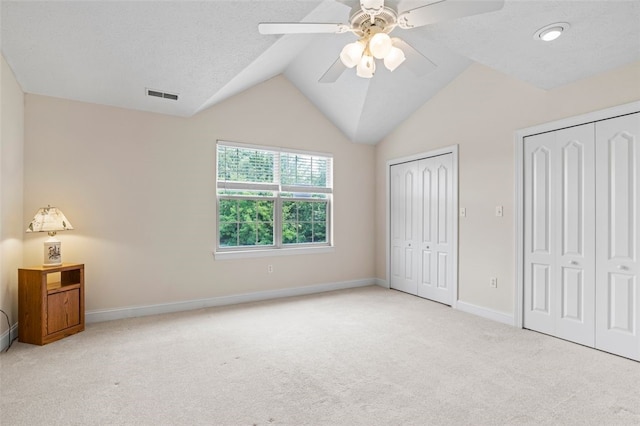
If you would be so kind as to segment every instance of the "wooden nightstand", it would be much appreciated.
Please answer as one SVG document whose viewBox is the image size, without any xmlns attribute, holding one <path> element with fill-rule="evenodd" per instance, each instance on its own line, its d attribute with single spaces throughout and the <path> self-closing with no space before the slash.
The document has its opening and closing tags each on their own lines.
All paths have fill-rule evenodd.
<svg viewBox="0 0 640 426">
<path fill-rule="evenodd" d="M 64 264 L 56 267 L 38 267 L 19 269 L 18 274 L 19 310 L 19 342 L 43 345 L 85 330 L 84 289 L 84 264 Z"/>
</svg>

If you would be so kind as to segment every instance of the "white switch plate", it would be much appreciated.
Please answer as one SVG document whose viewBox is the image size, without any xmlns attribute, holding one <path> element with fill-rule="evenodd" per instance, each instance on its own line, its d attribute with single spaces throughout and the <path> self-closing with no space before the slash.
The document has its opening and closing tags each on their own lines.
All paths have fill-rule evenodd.
<svg viewBox="0 0 640 426">
<path fill-rule="evenodd" d="M 466 208 L 460 208 L 460 216 L 462 217 L 466 217 Z"/>
<path fill-rule="evenodd" d="M 493 288 L 497 288 L 497 278 L 495 277 L 491 277 L 490 282 L 490 286 Z"/>
<path fill-rule="evenodd" d="M 496 216 L 501 217 L 503 216 L 503 206 L 499 205 L 500 206 L 496 206 Z"/>
</svg>

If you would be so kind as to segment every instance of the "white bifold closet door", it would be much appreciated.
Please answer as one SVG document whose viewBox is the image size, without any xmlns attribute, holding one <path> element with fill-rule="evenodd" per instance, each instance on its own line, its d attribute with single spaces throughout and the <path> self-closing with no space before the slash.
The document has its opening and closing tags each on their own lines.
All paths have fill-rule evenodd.
<svg viewBox="0 0 640 426">
<path fill-rule="evenodd" d="M 640 161 L 640 113 L 526 137 L 524 149 L 525 251 L 524 292 L 524 327 L 631 358 L 640 360 L 639 316 L 640 298 L 637 287 L 638 266 L 637 251 L 640 234 L 638 228 L 638 201 L 639 197 L 638 168 Z"/>
<path fill-rule="evenodd" d="M 593 123 L 581 126 L 527 137 L 525 143 L 525 275 L 524 283 L 525 327 L 590 346 L 594 346 L 595 302 L 595 237 L 594 233 L 595 215 L 595 173 L 594 164 L 595 144 Z"/>
<path fill-rule="evenodd" d="M 455 217 L 453 210 L 453 154 L 446 154 L 391 166 L 391 275 L 391 288 L 450 305 L 453 301 L 453 240 L 453 221 Z"/>
<path fill-rule="evenodd" d="M 597 196 L 596 217 L 596 282 L 596 347 L 614 353 L 640 361 L 640 293 L 638 289 L 638 274 L 639 270 L 638 253 L 640 238 L 638 203 L 640 199 L 640 176 L 638 168 L 640 164 L 640 113 L 597 122 L 596 130 L 596 192 Z"/>
</svg>

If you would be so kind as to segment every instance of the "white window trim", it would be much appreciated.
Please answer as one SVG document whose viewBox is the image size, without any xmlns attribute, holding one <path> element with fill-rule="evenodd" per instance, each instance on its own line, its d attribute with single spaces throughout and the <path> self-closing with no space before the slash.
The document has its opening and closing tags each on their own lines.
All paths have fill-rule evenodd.
<svg viewBox="0 0 640 426">
<path fill-rule="evenodd" d="M 285 248 L 276 248 L 262 249 L 244 250 L 222 251 L 213 251 L 215 261 L 216 260 L 228 260 L 239 259 L 256 258 L 280 256 L 302 255 L 319 254 L 331 253 L 335 251 L 335 246 L 331 245 L 332 246 L 315 246 L 307 247 Z"/>
<path fill-rule="evenodd" d="M 214 260 L 220 260 L 295 255 L 329 253 L 334 251 L 333 234 L 333 155 L 328 153 L 292 149 L 248 144 L 216 140 L 216 199 L 215 248 L 213 252 Z M 282 213 L 281 205 L 282 201 L 323 201 L 319 200 L 311 200 L 295 197 L 280 197 L 281 192 L 308 192 L 329 194 L 329 198 L 325 200 L 328 204 L 328 216 L 326 232 L 328 243 L 303 243 L 283 245 L 281 240 L 282 226 L 281 220 L 275 221 L 274 232 L 275 246 L 249 246 L 221 248 L 219 244 L 219 221 L 218 217 L 219 205 L 217 169 L 218 163 L 217 153 L 219 144 L 226 146 L 267 151 L 325 157 L 331 159 L 331 173 L 329 180 L 331 186 L 327 188 L 261 183 L 255 183 L 255 189 L 272 191 L 277 194 L 273 197 L 247 197 L 247 199 L 274 199 L 275 203 L 274 217 L 281 217 Z M 236 189 L 236 184 L 232 182 L 227 182 L 222 186 L 226 189 Z M 239 184 L 238 188 L 246 189 L 248 184 Z M 274 170 L 279 181 L 279 170 Z"/>
</svg>

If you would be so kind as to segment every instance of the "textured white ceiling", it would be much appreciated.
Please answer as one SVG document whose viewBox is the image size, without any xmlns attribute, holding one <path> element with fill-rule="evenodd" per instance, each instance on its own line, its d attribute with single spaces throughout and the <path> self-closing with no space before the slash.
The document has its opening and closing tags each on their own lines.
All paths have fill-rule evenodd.
<svg viewBox="0 0 640 426">
<path fill-rule="evenodd" d="M 544 89 L 551 89 L 640 59 L 640 0 L 607 0 L 603 1 L 583 0 L 557 1 L 553 0 L 508 0 L 501 12 L 469 17 L 423 28 L 417 34 L 426 39 L 447 47 L 475 61 Z M 572 27 L 555 42 L 545 43 L 534 39 L 533 34 L 540 28 L 556 22 L 568 22 Z"/>
<path fill-rule="evenodd" d="M 269 48 L 275 40 L 257 34 L 257 22 L 277 20 L 297 21 L 303 18 L 318 5 L 320 1 L 123 1 L 6 1 L 2 0 L 2 51 L 25 92 L 184 116 L 190 116 Z M 146 87 L 181 95 L 178 102 L 146 97 Z M 286 63 L 276 63 L 282 70 Z"/>
<path fill-rule="evenodd" d="M 391 74 L 381 66 L 372 80 L 356 78 L 354 70 L 348 70 L 333 84 L 323 84 L 316 82 L 337 57 L 343 46 L 355 38 L 351 34 L 266 36 L 258 34 L 257 23 L 273 21 L 286 22 L 305 21 L 347 23 L 354 1 L 312 0 L 174 1 L 2 1 L 0 10 L 2 52 L 25 92 L 182 116 L 190 116 L 252 86 L 282 73 L 354 142 L 375 144 L 475 61 L 544 89 L 556 87 L 640 59 L 640 1 L 602 0 L 507 0 L 502 10 L 410 30 L 395 29 L 393 36 L 400 36 L 438 65 L 436 71 L 417 78 L 403 65 Z M 533 33 L 544 25 L 559 21 L 569 22 L 572 28 L 554 43 L 544 43 L 533 40 Z M 146 96 L 145 87 L 180 94 L 180 100 L 176 102 Z M 394 1 L 388 0 L 387 4 L 402 10 L 426 4 L 429 0 Z"/>
</svg>

